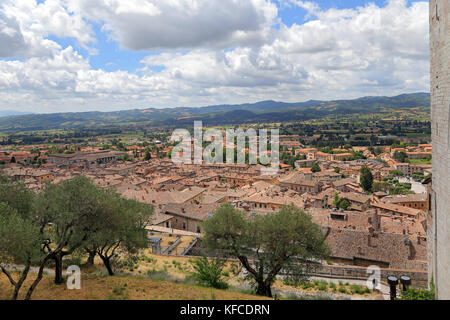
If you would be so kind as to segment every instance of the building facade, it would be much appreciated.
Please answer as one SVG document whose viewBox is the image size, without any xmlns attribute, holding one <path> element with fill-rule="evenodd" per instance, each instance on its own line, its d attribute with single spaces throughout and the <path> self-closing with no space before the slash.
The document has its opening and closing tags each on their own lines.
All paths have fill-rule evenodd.
<svg viewBox="0 0 450 320">
<path fill-rule="evenodd" d="M 436 294 L 438 299 L 450 299 L 450 253 L 449 249 L 450 237 L 450 128 L 450 7 L 449 0 L 430 0 L 430 38 L 431 60 L 431 95 L 432 117 L 433 165 L 432 198 L 432 208 L 428 221 L 429 254 L 429 276 L 434 282 L 436 286 Z"/>
</svg>

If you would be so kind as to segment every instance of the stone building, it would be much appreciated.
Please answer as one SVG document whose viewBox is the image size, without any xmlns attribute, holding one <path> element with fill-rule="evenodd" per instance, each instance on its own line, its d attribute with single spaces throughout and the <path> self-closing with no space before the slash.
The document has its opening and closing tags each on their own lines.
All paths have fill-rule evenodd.
<svg viewBox="0 0 450 320">
<path fill-rule="evenodd" d="M 429 246 L 429 277 L 435 280 L 437 299 L 450 299 L 450 252 L 448 248 L 450 241 L 450 128 L 450 7 L 449 0 L 430 0 L 430 38 L 431 60 L 431 94 L 432 116 L 433 164 L 432 199 L 432 209 L 428 218 Z"/>
<path fill-rule="evenodd" d="M 108 163 L 114 162 L 125 155 L 123 152 L 104 150 L 100 151 L 86 152 L 78 152 L 66 154 L 54 154 L 49 156 L 49 162 L 59 165 L 65 166 L 76 163 L 83 163 L 88 167 L 93 164 Z"/>
</svg>

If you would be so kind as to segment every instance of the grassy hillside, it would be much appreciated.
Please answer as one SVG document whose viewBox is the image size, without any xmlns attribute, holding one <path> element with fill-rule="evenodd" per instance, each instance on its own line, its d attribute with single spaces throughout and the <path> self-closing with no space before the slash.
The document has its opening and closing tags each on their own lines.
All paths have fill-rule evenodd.
<svg viewBox="0 0 450 320">
<path fill-rule="evenodd" d="M 164 281 L 153 280 L 143 277 L 105 277 L 89 275 L 82 278 L 82 290 L 68 290 L 65 285 L 60 285 L 56 286 L 53 282 L 53 278 L 45 275 L 32 297 L 33 300 L 256 300 L 265 300 L 266 298 L 237 292 L 220 290 L 203 287 Z M 2 275 L 0 278 L 0 300 L 8 300 L 12 294 L 12 287 L 9 283 L 6 277 Z M 25 294 L 26 290 L 32 282 L 34 275 L 30 275 L 21 294 Z"/>
<path fill-rule="evenodd" d="M 82 268 L 82 277 L 81 290 L 68 290 L 64 284 L 56 286 L 53 282 L 53 276 L 46 274 L 33 295 L 33 300 L 256 300 L 264 300 L 268 298 L 253 295 L 248 282 L 238 275 L 239 271 L 235 262 L 229 260 L 225 265 L 223 278 L 231 287 L 227 290 L 219 290 L 197 285 L 191 274 L 194 270 L 190 263 L 192 257 L 164 256 L 151 254 L 149 248 L 142 251 L 139 260 L 133 263 L 127 263 L 122 270 L 122 275 L 113 277 L 107 276 L 102 262 L 96 257 L 94 266 Z M 332 297 L 337 298 L 374 299 L 378 295 L 367 291 L 365 287 L 342 282 L 333 284 L 325 281 L 316 279 L 297 285 L 277 279 L 272 288 L 280 299 L 298 299 L 299 295 L 305 299 L 324 299 L 328 300 Z M 4 274 L 0 273 L 0 300 L 8 300 L 12 294 L 12 287 Z M 36 275 L 30 274 L 18 299 L 22 299 Z"/>
</svg>

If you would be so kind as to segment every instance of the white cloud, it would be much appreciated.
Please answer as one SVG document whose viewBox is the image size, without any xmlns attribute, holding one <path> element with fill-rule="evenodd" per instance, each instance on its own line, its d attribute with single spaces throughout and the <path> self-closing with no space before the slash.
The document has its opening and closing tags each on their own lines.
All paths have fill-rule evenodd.
<svg viewBox="0 0 450 320">
<path fill-rule="evenodd" d="M 268 0 L 222 0 L 218 1 L 204 0 L 134 0 L 130 1 L 112 0 L 68 0 L 70 9 L 92 20 L 103 24 L 103 28 L 124 48 L 135 50 L 188 49 L 202 47 L 226 48 L 240 45 L 259 44 L 263 43 L 269 35 L 273 21 L 277 16 L 277 7 Z"/>
<path fill-rule="evenodd" d="M 288 101 L 302 101 L 308 99 L 352 98 L 367 95 L 386 95 L 429 90 L 428 26 L 428 2 L 419 2 L 408 7 L 404 0 L 391 0 L 386 6 L 381 8 L 373 4 L 355 9 L 339 10 L 335 9 L 323 10 L 313 1 L 290 0 L 292 5 L 297 5 L 311 13 L 310 20 L 289 26 L 281 24 L 279 30 L 272 27 L 278 13 L 274 5 L 264 0 L 239 1 L 183 0 L 147 1 L 145 6 L 138 6 L 137 1 L 99 0 L 80 0 L 50 0 L 38 5 L 32 1 L 7 1 L 0 11 L 0 57 L 22 57 L 22 60 L 0 60 L 0 109 L 19 108 L 34 111 L 45 111 L 108 110 L 141 107 L 198 106 L 212 104 L 248 102 L 269 99 Z M 83 47 L 95 42 L 89 21 L 101 22 L 112 38 L 123 47 L 135 50 L 161 48 L 162 54 L 145 57 L 140 72 L 93 70 L 89 63 L 89 57 L 83 57 L 72 47 L 63 48 L 56 42 L 47 39 L 49 35 L 75 38 Z M 185 48 L 181 52 L 173 48 Z"/>
<path fill-rule="evenodd" d="M 78 54 L 74 51 L 72 47 L 68 47 L 51 57 L 31 58 L 24 61 L 0 61 L 0 89 L 7 90 L 28 91 L 44 97 L 49 97 L 49 95 L 59 92 L 70 92 L 76 83 L 78 71 L 89 69 L 89 64 Z"/>
<path fill-rule="evenodd" d="M 10 57 L 19 54 L 26 45 L 18 23 L 16 19 L 7 17 L 1 10 L 0 13 L 0 57 Z"/>
<path fill-rule="evenodd" d="M 56 53 L 61 49 L 60 45 L 55 42 L 48 39 L 51 35 L 62 38 L 67 37 L 76 39 L 80 45 L 87 47 L 89 43 L 96 42 L 90 25 L 86 23 L 80 15 L 69 11 L 64 5 L 64 3 L 58 0 L 47 0 L 39 5 L 36 1 L 24 0 L 4 0 L 0 5 L 0 27 L 3 32 L 0 32 L 0 40 L 5 40 L 0 42 L 0 56 L 28 57 L 50 56 Z M 14 32 L 14 36 L 9 36 L 5 39 L 4 33 L 9 30 Z M 2 54 L 3 51 L 8 54 Z"/>
<path fill-rule="evenodd" d="M 428 89 L 428 4 L 424 2 L 407 7 L 403 1 L 391 1 L 386 7 L 380 8 L 372 4 L 353 10 L 341 10 L 333 9 L 321 11 L 314 7 L 314 13 L 318 18 L 304 24 L 295 24 L 290 27 L 284 25 L 275 33 L 271 42 L 259 47 L 245 47 L 226 52 L 212 50 L 192 51 L 186 54 L 165 54 L 146 58 L 143 62 L 149 65 L 161 65 L 166 68 L 160 73 L 165 79 L 190 84 L 196 91 L 200 88 L 216 91 L 228 87 L 246 88 L 251 101 L 261 95 L 254 95 L 255 87 L 264 87 L 267 94 L 263 97 L 269 99 L 274 92 L 282 93 L 282 100 L 300 100 L 306 95 L 310 98 L 338 98 L 344 96 L 355 96 L 373 94 L 395 94 L 404 91 L 422 91 Z"/>
</svg>

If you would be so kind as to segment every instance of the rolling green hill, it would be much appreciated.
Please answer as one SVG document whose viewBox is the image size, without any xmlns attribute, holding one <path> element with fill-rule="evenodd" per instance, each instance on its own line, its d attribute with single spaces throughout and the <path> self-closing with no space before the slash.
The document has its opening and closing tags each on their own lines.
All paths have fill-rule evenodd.
<svg viewBox="0 0 450 320">
<path fill-rule="evenodd" d="M 153 108 L 128 110 L 113 112 L 90 112 L 43 114 L 33 114 L 0 118 L 0 131 L 22 131 L 60 129 L 89 128 L 101 126 L 117 126 L 135 124 L 164 125 L 176 126 L 191 125 L 194 120 L 202 120 L 206 125 L 233 124 L 241 123 L 299 121 L 319 118 L 335 114 L 363 114 L 386 111 L 397 109 L 421 108 L 426 112 L 430 107 L 430 93 L 414 93 L 412 94 L 405 94 L 393 97 L 367 97 L 351 100 L 324 101 L 312 100 L 306 102 L 288 103 L 273 101 L 264 101 L 252 104 L 228 105 L 220 105 L 196 108 L 184 108 L 186 107 L 158 109 Z"/>
</svg>

